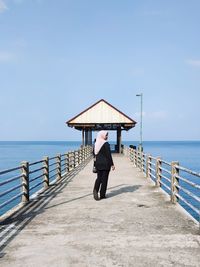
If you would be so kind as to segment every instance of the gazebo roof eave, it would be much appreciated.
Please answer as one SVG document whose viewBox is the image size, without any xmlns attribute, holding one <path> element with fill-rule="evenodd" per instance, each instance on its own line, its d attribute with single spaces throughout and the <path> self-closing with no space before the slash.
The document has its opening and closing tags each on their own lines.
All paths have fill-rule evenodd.
<svg viewBox="0 0 200 267">
<path fill-rule="evenodd" d="M 76 129 L 77 130 L 84 130 L 89 129 L 93 131 L 104 130 L 111 130 L 115 131 L 120 128 L 122 129 L 120 130 L 125 130 L 127 131 L 131 129 L 132 128 L 134 128 L 136 123 L 132 124 L 134 123 L 127 124 L 129 123 L 94 123 L 96 124 L 92 123 L 82 124 L 83 123 L 77 124 L 78 123 L 72 124 L 74 123 L 68 123 L 68 126 Z"/>
</svg>

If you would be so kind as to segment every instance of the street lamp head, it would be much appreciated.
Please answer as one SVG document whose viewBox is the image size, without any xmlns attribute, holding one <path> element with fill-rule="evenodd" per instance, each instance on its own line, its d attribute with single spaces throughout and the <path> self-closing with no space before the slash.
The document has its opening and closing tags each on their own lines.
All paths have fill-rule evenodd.
<svg viewBox="0 0 200 267">
<path fill-rule="evenodd" d="M 141 94 L 136 94 L 136 96 L 141 96 Z"/>
</svg>

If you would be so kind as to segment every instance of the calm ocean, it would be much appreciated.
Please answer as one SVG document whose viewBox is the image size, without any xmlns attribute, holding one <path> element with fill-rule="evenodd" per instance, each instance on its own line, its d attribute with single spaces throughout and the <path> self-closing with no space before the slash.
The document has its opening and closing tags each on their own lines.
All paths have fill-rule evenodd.
<svg viewBox="0 0 200 267">
<path fill-rule="evenodd" d="M 57 154 L 62 153 L 80 148 L 81 142 L 77 141 L 73 142 L 74 141 L 0 141 L 0 170 L 14 167 L 18 166 L 21 161 L 37 161 L 41 159 L 45 156 L 53 157 Z M 161 156 L 163 160 L 169 161 L 179 161 L 181 166 L 185 167 L 197 172 L 200 172 L 200 141 L 143 141 L 144 152 L 150 154 L 155 157 Z M 127 145 L 138 145 L 138 141 L 124 141 L 123 144 Z"/>
<path fill-rule="evenodd" d="M 0 141 L 0 170 L 4 169 L 11 168 L 18 166 L 21 161 L 27 161 L 32 162 L 40 160 L 44 157 L 47 156 L 52 157 L 57 155 L 58 154 L 62 154 L 67 152 L 68 151 L 74 150 L 80 147 L 81 143 L 82 142 L 58 141 L 4 141 Z"/>
<path fill-rule="evenodd" d="M 32 162 L 41 160 L 45 156 L 53 157 L 54 156 L 65 153 L 68 151 L 75 150 L 79 148 L 82 142 L 60 141 L 0 141 L 0 170 L 4 170 L 10 168 L 18 167 L 21 161 L 27 161 Z M 143 141 L 144 153 L 150 154 L 154 157 L 160 157 L 164 160 L 169 162 L 174 161 L 179 161 L 181 166 L 192 170 L 196 172 L 200 173 L 200 141 Z M 138 145 L 138 141 L 124 141 L 123 144 L 128 146 L 130 145 Z M 200 184 L 200 180 L 196 180 L 199 184 Z M 110 142 L 111 144 L 114 142 Z"/>
</svg>

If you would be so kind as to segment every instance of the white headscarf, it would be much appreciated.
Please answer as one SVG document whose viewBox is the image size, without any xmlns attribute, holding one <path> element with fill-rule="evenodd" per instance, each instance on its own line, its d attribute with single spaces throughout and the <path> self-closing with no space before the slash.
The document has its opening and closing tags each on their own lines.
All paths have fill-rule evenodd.
<svg viewBox="0 0 200 267">
<path fill-rule="evenodd" d="M 105 140 L 108 133 L 107 131 L 103 130 L 102 130 L 98 132 L 95 144 L 94 151 L 95 155 L 97 155 L 104 143 L 108 141 L 106 140 Z"/>
</svg>

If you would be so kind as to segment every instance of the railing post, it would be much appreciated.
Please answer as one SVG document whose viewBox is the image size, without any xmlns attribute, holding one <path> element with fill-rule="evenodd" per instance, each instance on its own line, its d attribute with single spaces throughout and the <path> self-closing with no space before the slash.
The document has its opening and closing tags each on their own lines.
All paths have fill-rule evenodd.
<svg viewBox="0 0 200 267">
<path fill-rule="evenodd" d="M 128 156 L 130 161 L 132 162 L 131 155 L 131 148 L 128 148 Z"/>
<path fill-rule="evenodd" d="M 71 169 L 71 151 L 69 151 L 68 156 L 68 170 L 70 173 Z"/>
<path fill-rule="evenodd" d="M 68 173 L 69 171 L 69 153 L 66 153 L 65 156 L 65 173 Z"/>
<path fill-rule="evenodd" d="M 131 148 L 129 148 L 129 158 L 132 163 L 133 161 L 133 149 Z"/>
<path fill-rule="evenodd" d="M 86 148 L 85 146 L 83 151 L 84 155 L 84 162 L 86 158 Z"/>
<path fill-rule="evenodd" d="M 83 162 L 83 148 L 81 148 L 80 151 L 81 163 Z"/>
<path fill-rule="evenodd" d="M 134 148 L 132 151 L 133 163 L 133 164 L 136 168 L 136 153 L 135 155 L 136 151 Z"/>
<path fill-rule="evenodd" d="M 76 168 L 76 159 L 77 153 L 78 152 L 74 151 L 74 168 Z"/>
<path fill-rule="evenodd" d="M 146 170 L 146 174 L 147 178 L 151 178 L 151 168 L 150 170 L 151 166 L 151 157 L 150 153 L 147 157 Z"/>
<path fill-rule="evenodd" d="M 44 187 L 45 189 L 49 187 L 49 157 L 44 157 L 43 161 L 44 159 L 44 166 L 43 164 L 44 172 L 43 170 L 44 178 Z"/>
<path fill-rule="evenodd" d="M 80 150 L 79 148 L 78 153 L 78 165 L 80 165 L 81 161 L 80 154 L 81 156 Z"/>
<path fill-rule="evenodd" d="M 22 163 L 21 161 L 21 165 L 22 179 L 22 202 L 25 203 L 29 201 L 29 162 L 25 161 L 23 161 Z"/>
<path fill-rule="evenodd" d="M 137 159 L 137 150 L 135 148 L 134 153 L 134 162 L 136 168 L 138 164 Z"/>
<path fill-rule="evenodd" d="M 176 177 L 179 175 L 179 171 L 176 167 L 176 165 L 179 165 L 179 162 L 174 162 L 176 161 L 172 162 L 171 163 L 171 202 L 175 204 L 178 200 L 178 197 L 176 195 L 178 192 L 179 191 L 177 186 L 179 183 L 179 179 Z"/>
<path fill-rule="evenodd" d="M 146 158 L 146 177 L 149 178 L 149 163 L 150 155 L 148 154 Z"/>
<path fill-rule="evenodd" d="M 133 149 L 132 150 L 132 158 L 133 164 L 136 168 L 136 162 L 135 151 L 137 150 Z"/>
<path fill-rule="evenodd" d="M 159 156 L 156 160 L 156 186 L 160 187 L 161 185 L 160 181 L 161 179 L 161 166 L 162 162 L 160 157 Z"/>
<path fill-rule="evenodd" d="M 57 165 L 57 180 L 60 180 L 61 178 L 61 154 L 58 154 L 57 157 L 56 161 Z"/>
<path fill-rule="evenodd" d="M 143 162 L 144 164 L 143 155 L 143 150 L 141 153 L 141 171 L 143 174 Z"/>
<path fill-rule="evenodd" d="M 77 150 L 76 155 L 77 159 L 76 160 L 76 164 L 78 167 L 79 163 L 79 150 Z"/>
<path fill-rule="evenodd" d="M 75 151 L 72 152 L 73 156 L 73 169 L 75 169 L 76 165 L 75 167 L 76 164 L 75 159 L 76 161 L 75 156 Z"/>
<path fill-rule="evenodd" d="M 140 167 L 142 174 L 143 172 L 143 164 L 144 166 L 143 153 L 144 155 L 143 151 L 140 151 Z"/>
</svg>

